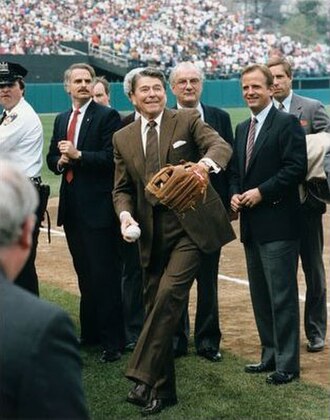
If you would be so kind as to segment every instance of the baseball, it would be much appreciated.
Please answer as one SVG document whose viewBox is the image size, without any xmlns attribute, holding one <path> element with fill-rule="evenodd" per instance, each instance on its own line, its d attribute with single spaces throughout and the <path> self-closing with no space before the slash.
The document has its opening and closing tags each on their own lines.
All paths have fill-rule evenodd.
<svg viewBox="0 0 330 420">
<path fill-rule="evenodd" d="M 125 232 L 125 236 L 132 240 L 136 240 L 140 237 L 141 233 L 141 232 L 140 228 L 136 225 L 130 225 L 126 228 Z"/>
</svg>

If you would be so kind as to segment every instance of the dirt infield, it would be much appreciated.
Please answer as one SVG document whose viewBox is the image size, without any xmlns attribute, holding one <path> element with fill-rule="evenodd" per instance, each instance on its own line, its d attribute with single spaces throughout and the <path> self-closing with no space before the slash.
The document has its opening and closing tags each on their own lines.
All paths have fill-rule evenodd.
<svg viewBox="0 0 330 420">
<path fill-rule="evenodd" d="M 240 241 L 236 240 L 223 249 L 220 263 L 219 280 L 220 317 L 223 336 L 221 346 L 223 350 L 228 351 L 243 357 L 252 362 L 258 362 L 260 357 L 259 341 L 252 310 L 249 292 L 246 281 L 247 277 L 243 250 Z M 37 266 L 40 282 L 46 282 L 60 287 L 73 293 L 79 294 L 75 275 L 63 232 L 56 225 L 57 199 L 51 199 L 49 206 L 53 229 L 58 230 L 58 234 L 53 234 L 51 244 L 47 244 L 47 237 L 45 233 L 41 233 L 39 241 Z M 311 354 L 306 351 L 306 339 L 304 333 L 302 319 L 301 322 L 301 376 L 303 380 L 324 386 L 330 390 L 329 339 L 325 350 L 321 353 Z M 330 210 L 328 210 L 324 217 L 325 250 L 324 259 L 326 266 L 327 280 L 330 274 Z M 194 316 L 196 300 L 196 289 L 193 285 L 190 298 L 190 313 Z M 299 292 L 302 299 L 305 293 L 305 286 L 302 272 L 299 268 Z M 300 307 L 302 317 L 304 305 L 302 300 Z M 234 229 L 238 232 L 238 224 L 234 221 Z"/>
</svg>

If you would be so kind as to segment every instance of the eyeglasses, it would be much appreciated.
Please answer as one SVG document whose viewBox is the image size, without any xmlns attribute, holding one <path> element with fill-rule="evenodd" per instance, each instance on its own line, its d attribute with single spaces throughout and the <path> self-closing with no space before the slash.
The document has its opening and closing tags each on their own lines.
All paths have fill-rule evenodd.
<svg viewBox="0 0 330 420">
<path fill-rule="evenodd" d="M 198 78 L 194 78 L 190 79 L 179 79 L 176 83 L 179 87 L 183 89 L 184 88 L 189 84 L 194 87 L 196 87 L 200 84 L 201 80 Z"/>
</svg>

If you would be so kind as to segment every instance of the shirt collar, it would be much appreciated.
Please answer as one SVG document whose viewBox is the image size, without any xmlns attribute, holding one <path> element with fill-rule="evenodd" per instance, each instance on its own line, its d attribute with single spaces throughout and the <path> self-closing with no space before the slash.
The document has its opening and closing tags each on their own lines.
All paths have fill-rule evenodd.
<svg viewBox="0 0 330 420">
<path fill-rule="evenodd" d="M 257 120 L 258 124 L 260 124 L 260 126 L 263 124 L 270 110 L 273 105 L 273 104 L 271 101 L 261 112 L 255 115 L 251 113 L 251 120 L 254 116 Z"/>
<path fill-rule="evenodd" d="M 84 114 L 88 107 L 92 101 L 92 97 L 90 100 L 81 107 L 80 108 L 76 108 L 72 107 L 73 112 L 77 109 L 81 110 L 80 111 L 80 114 Z"/>
<path fill-rule="evenodd" d="M 204 111 L 202 106 L 200 102 L 198 102 L 197 106 L 193 108 L 196 109 L 200 112 L 201 118 L 204 122 Z M 185 107 L 184 107 L 177 102 L 177 109 L 185 109 Z"/>
<path fill-rule="evenodd" d="M 289 111 L 291 104 L 293 92 L 291 89 L 290 92 L 288 96 L 282 101 L 283 106 L 284 106 L 286 112 L 290 112 Z M 273 101 L 276 108 L 278 109 L 279 107 L 280 102 L 278 101 L 274 98 Z"/>
<path fill-rule="evenodd" d="M 141 126 L 142 132 L 145 132 L 147 130 L 147 126 L 149 122 L 142 114 L 141 116 Z M 153 119 L 157 124 L 156 128 L 159 128 L 160 126 L 160 125 L 164 111 L 163 111 L 154 119 Z"/>
</svg>

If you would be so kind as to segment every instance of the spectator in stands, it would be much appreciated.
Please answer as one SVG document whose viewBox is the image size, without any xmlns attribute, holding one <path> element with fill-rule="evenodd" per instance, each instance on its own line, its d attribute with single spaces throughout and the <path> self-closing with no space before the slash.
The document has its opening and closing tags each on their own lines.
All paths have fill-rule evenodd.
<svg viewBox="0 0 330 420">
<path fill-rule="evenodd" d="M 93 99 L 95 102 L 105 106 L 110 106 L 110 95 L 109 84 L 105 77 L 101 76 L 102 77 L 96 77 L 94 82 L 93 89 Z"/>
<path fill-rule="evenodd" d="M 13 284 L 13 282 L 24 265 L 32 248 L 32 236 L 36 219 L 35 214 L 38 203 L 37 194 L 34 187 L 23 172 L 17 169 L 13 163 L 0 158 L 0 321 L 0 418 L 13 418 L 56 419 L 54 418 L 87 419 L 88 415 L 82 387 L 81 372 L 81 362 L 78 349 L 78 342 L 74 332 L 73 325 L 67 314 L 57 307 L 40 299 Z"/>
<path fill-rule="evenodd" d="M 230 13 L 221 2 L 212 0 L 166 0 L 155 0 L 151 2 L 138 0 L 111 2 L 96 2 L 91 6 L 87 1 L 69 2 L 62 0 L 30 0 L 28 7 L 22 8 L 20 2 L 10 2 L 0 11 L 1 41 L 2 53 L 23 54 L 56 54 L 65 52 L 59 42 L 73 40 L 90 41 L 93 46 L 98 48 L 98 53 L 111 50 L 114 54 L 132 60 L 133 66 L 143 66 L 151 63 L 167 71 L 178 62 L 189 60 L 202 65 L 207 77 L 218 78 L 238 77 L 243 67 L 250 62 L 265 62 L 270 49 L 276 49 L 281 53 L 291 56 L 295 63 L 296 71 L 305 76 L 321 76 L 329 73 L 329 59 L 330 47 L 325 45 L 307 46 L 286 36 L 278 36 L 260 27 L 258 20 L 254 20 L 240 12 Z M 102 39 L 100 44 L 97 34 L 102 34 Z M 148 24 L 148 32 L 142 29 Z"/>
<path fill-rule="evenodd" d="M 194 335 L 197 354 L 211 361 L 216 362 L 221 360 L 221 354 L 219 350 L 221 335 L 219 323 L 218 290 L 218 269 L 220 254 L 220 247 L 216 252 L 202 255 L 200 271 L 196 278 L 197 282 L 197 307 L 195 321 Z M 232 128 L 229 114 L 221 109 L 208 106 L 200 102 L 203 85 L 204 75 L 201 69 L 191 62 L 184 62 L 176 65 L 170 74 L 169 79 L 172 91 L 177 101 L 176 108 L 195 108 L 201 113 L 201 119 L 214 128 L 223 139 L 232 144 L 233 140 Z M 175 355 L 179 356 L 187 354 L 188 349 L 189 327 L 188 302 L 174 339 L 174 347 Z M 225 206 L 229 211 L 228 183 L 227 174 L 222 171 L 218 174 L 209 174 L 213 186 L 220 196 Z"/>
<path fill-rule="evenodd" d="M 326 209 L 326 205 L 315 198 L 312 194 L 308 194 L 308 183 L 306 184 L 307 196 L 302 205 L 300 255 L 306 282 L 306 296 L 304 320 L 305 333 L 308 340 L 307 349 L 310 353 L 324 350 L 327 325 L 327 305 L 326 278 L 323 260 L 323 245 L 324 247 L 322 216 Z M 321 102 L 295 94 L 292 90 L 292 81 L 293 77 L 291 65 L 287 59 L 275 56 L 270 59 L 267 64 L 274 78 L 274 102 L 276 107 L 299 118 L 300 123 L 306 134 L 313 134 L 323 132 L 330 132 L 330 118 Z"/>
</svg>

